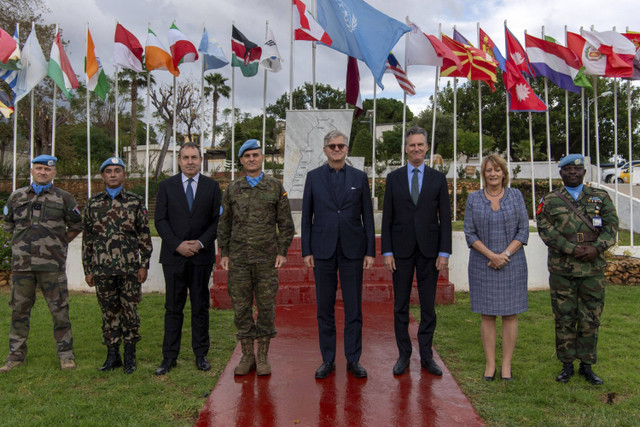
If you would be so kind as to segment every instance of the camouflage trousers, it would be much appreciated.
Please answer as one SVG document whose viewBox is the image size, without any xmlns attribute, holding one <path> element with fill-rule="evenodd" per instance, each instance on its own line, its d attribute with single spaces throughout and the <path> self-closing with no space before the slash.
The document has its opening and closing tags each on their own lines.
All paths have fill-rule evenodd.
<svg viewBox="0 0 640 427">
<path fill-rule="evenodd" d="M 11 297 L 9 305 L 12 311 L 9 338 L 9 346 L 10 352 L 7 360 L 24 361 L 27 353 L 27 342 L 30 326 L 30 313 L 36 299 L 36 289 L 40 287 L 53 319 L 53 332 L 56 343 L 57 353 L 60 359 L 74 359 L 72 330 L 69 315 L 69 300 L 66 275 L 64 271 L 50 272 L 14 272 L 12 274 Z"/>
<path fill-rule="evenodd" d="M 268 337 L 272 338 L 276 336 L 275 319 L 275 299 L 278 289 L 278 274 L 273 262 L 250 264 L 235 261 L 231 259 L 229 267 L 228 280 L 228 292 L 230 296 L 234 313 L 234 321 L 238 330 L 237 339 L 249 338 L 254 339 L 262 337 Z M 253 310 L 254 296 L 257 309 L 257 317 L 254 321 Z"/>
<path fill-rule="evenodd" d="M 558 359 L 564 363 L 578 359 L 587 364 L 595 364 L 597 360 L 597 348 L 598 330 L 600 323 L 600 317 L 604 306 L 605 288 L 603 274 L 586 277 L 578 277 L 564 276 L 551 273 L 549 281 L 550 285 L 551 303 L 555 319 L 556 343 L 556 351 Z"/>
<path fill-rule="evenodd" d="M 124 276 L 98 276 L 94 278 L 98 303 L 102 312 L 102 328 L 103 344 L 111 347 L 120 345 L 121 341 L 132 343 L 138 342 L 141 338 L 138 332 L 140 321 L 137 311 L 137 306 L 141 300 L 141 285 L 134 274 Z"/>
</svg>

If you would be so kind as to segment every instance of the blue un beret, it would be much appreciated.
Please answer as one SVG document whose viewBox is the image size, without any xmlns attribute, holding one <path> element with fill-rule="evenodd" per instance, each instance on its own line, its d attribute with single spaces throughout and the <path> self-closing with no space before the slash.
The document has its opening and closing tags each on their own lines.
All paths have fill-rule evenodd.
<svg viewBox="0 0 640 427">
<path fill-rule="evenodd" d="M 584 157 L 580 154 L 570 154 L 562 158 L 558 164 L 558 167 L 562 168 L 563 166 L 572 165 L 584 165 Z"/>
<path fill-rule="evenodd" d="M 30 162 L 33 164 L 40 164 L 50 166 L 55 166 L 56 163 L 58 159 L 56 157 L 49 155 L 44 154 L 36 157 Z"/>
<path fill-rule="evenodd" d="M 243 143 L 238 153 L 238 157 L 242 157 L 243 153 L 248 150 L 256 149 L 260 149 L 260 144 L 258 140 L 254 139 L 250 139 Z"/>
<path fill-rule="evenodd" d="M 112 157 L 104 161 L 100 167 L 100 173 L 102 173 L 104 169 L 108 166 L 113 166 L 111 165 L 120 166 L 124 169 L 125 169 L 125 165 L 123 161 L 123 160 L 118 157 Z"/>
</svg>

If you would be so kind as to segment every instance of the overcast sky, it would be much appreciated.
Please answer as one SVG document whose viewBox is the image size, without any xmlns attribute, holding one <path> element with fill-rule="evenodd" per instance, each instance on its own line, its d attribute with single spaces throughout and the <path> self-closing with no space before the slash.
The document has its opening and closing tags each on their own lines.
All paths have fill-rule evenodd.
<svg viewBox="0 0 640 427">
<path fill-rule="evenodd" d="M 247 38 L 260 45 L 265 41 L 265 21 L 268 20 L 285 63 L 282 72 L 268 74 L 267 104 L 272 103 L 289 89 L 290 33 L 290 0 L 45 0 L 52 12 L 44 16 L 47 22 L 59 24 L 63 32 L 63 39 L 69 41 L 68 53 L 76 74 L 82 74 L 85 49 L 85 23 L 89 24 L 98 55 L 101 59 L 107 73 L 113 75 L 113 40 L 116 20 L 132 32 L 144 47 L 148 24 L 168 48 L 166 34 L 173 21 L 197 47 L 201 37 L 203 25 L 220 42 L 227 57 L 231 57 L 230 38 L 232 21 Z M 637 21 L 637 2 L 629 0 L 617 0 L 606 3 L 593 0 L 573 1 L 551 0 L 479 0 L 474 2 L 462 0 L 368 0 L 369 4 L 403 23 L 406 15 L 427 34 L 438 34 L 439 24 L 445 34 L 451 35 L 454 26 L 473 43 L 477 44 L 476 26 L 478 22 L 504 53 L 504 21 L 520 41 L 524 44 L 524 31 L 539 37 L 544 24 L 546 33 L 563 43 L 565 24 L 569 31 L 579 32 L 581 26 L 598 30 L 640 31 L 640 25 Z M 347 57 L 319 44 L 317 51 L 317 82 L 344 89 Z M 257 76 L 245 79 L 236 69 L 235 77 L 236 107 L 253 115 L 260 114 L 262 109 L 263 75 L 262 68 Z M 408 98 L 408 104 L 415 114 L 429 105 L 429 97 L 434 91 L 435 67 L 411 66 L 408 75 L 417 88 L 417 95 Z M 295 43 L 294 88 L 312 80 L 311 67 L 311 42 L 299 41 Z M 402 93 L 392 75 L 384 75 L 385 91 L 378 89 L 377 96 L 402 99 Z M 361 87 L 363 98 L 371 98 L 373 94 L 373 79 L 366 65 L 360 61 Z M 181 65 L 181 79 L 190 78 L 198 82 L 200 78 L 200 61 Z M 404 37 L 393 50 L 400 63 L 404 63 Z M 171 75 L 165 71 L 153 71 L 154 76 L 160 81 L 170 82 Z M 229 79 L 228 83 L 231 87 L 231 66 L 216 70 Z M 44 50 L 50 49 L 51 40 L 40 40 Z M 230 99 L 221 102 L 221 108 L 231 107 Z M 439 84 L 444 85 L 450 79 L 442 78 Z M 309 5 L 313 0 L 302 0 Z"/>
</svg>

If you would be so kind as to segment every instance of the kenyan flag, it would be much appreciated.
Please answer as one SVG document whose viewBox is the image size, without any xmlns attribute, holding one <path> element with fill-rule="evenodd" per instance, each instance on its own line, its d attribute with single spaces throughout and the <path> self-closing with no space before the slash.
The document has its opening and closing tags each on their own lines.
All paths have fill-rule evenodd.
<svg viewBox="0 0 640 427">
<path fill-rule="evenodd" d="M 242 74 L 246 77 L 251 77 L 256 75 L 258 71 L 258 67 L 262 51 L 260 47 L 246 38 L 241 32 L 237 30 L 235 26 L 232 26 L 232 59 L 231 66 L 240 67 Z"/>
</svg>

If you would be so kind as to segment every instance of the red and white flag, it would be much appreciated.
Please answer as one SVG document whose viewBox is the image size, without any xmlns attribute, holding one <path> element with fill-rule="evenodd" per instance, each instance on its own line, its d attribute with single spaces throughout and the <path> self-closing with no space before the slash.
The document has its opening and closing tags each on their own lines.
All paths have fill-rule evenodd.
<svg viewBox="0 0 640 427">
<path fill-rule="evenodd" d="M 462 67 L 460 60 L 451 49 L 444 44 L 440 39 L 435 36 L 423 33 L 419 27 L 407 19 L 407 25 L 412 29 L 407 35 L 407 65 L 418 65 L 443 66 L 443 57 L 449 60 L 455 65 L 458 70 Z"/>
<path fill-rule="evenodd" d="M 542 112 L 548 110 L 543 101 L 537 96 L 520 71 L 510 59 L 505 62 L 506 70 L 503 74 L 503 79 L 505 87 L 509 95 L 509 111 L 525 112 L 529 111 L 534 112 Z"/>
<path fill-rule="evenodd" d="M 360 81 L 359 70 L 356 58 L 350 56 L 348 62 L 346 81 L 346 101 L 347 103 L 356 107 L 354 113 L 354 119 L 357 119 L 363 112 L 363 105 L 360 93 Z"/>
<path fill-rule="evenodd" d="M 190 62 L 195 62 L 198 58 L 197 50 L 194 44 L 190 42 L 182 32 L 178 28 L 175 24 L 172 24 L 168 33 L 168 39 L 170 46 L 170 50 L 174 67 L 177 69 L 180 64 Z"/>
<path fill-rule="evenodd" d="M 386 62 L 386 70 L 394 75 L 398 83 L 405 93 L 412 96 L 415 95 L 415 87 L 409 80 L 407 75 L 398 62 L 393 53 L 390 53 Z"/>
<path fill-rule="evenodd" d="M 116 27 L 114 39 L 114 58 L 113 62 L 115 66 L 117 66 L 139 72 L 143 72 L 142 63 L 142 57 L 144 50 L 137 38 L 120 24 L 118 23 Z"/>
<path fill-rule="evenodd" d="M 294 31 L 295 40 L 319 41 L 328 46 L 331 46 L 332 40 L 330 37 L 310 13 L 307 9 L 305 4 L 300 0 L 293 0 L 293 16 L 295 33 Z"/>
<path fill-rule="evenodd" d="M 633 73 L 633 60 L 636 52 L 634 44 L 624 36 L 614 31 L 597 32 L 595 31 L 583 31 L 583 36 L 569 32 L 567 34 L 567 46 L 581 59 L 585 69 L 585 73 L 591 75 L 599 75 L 609 77 L 632 77 Z"/>
</svg>

